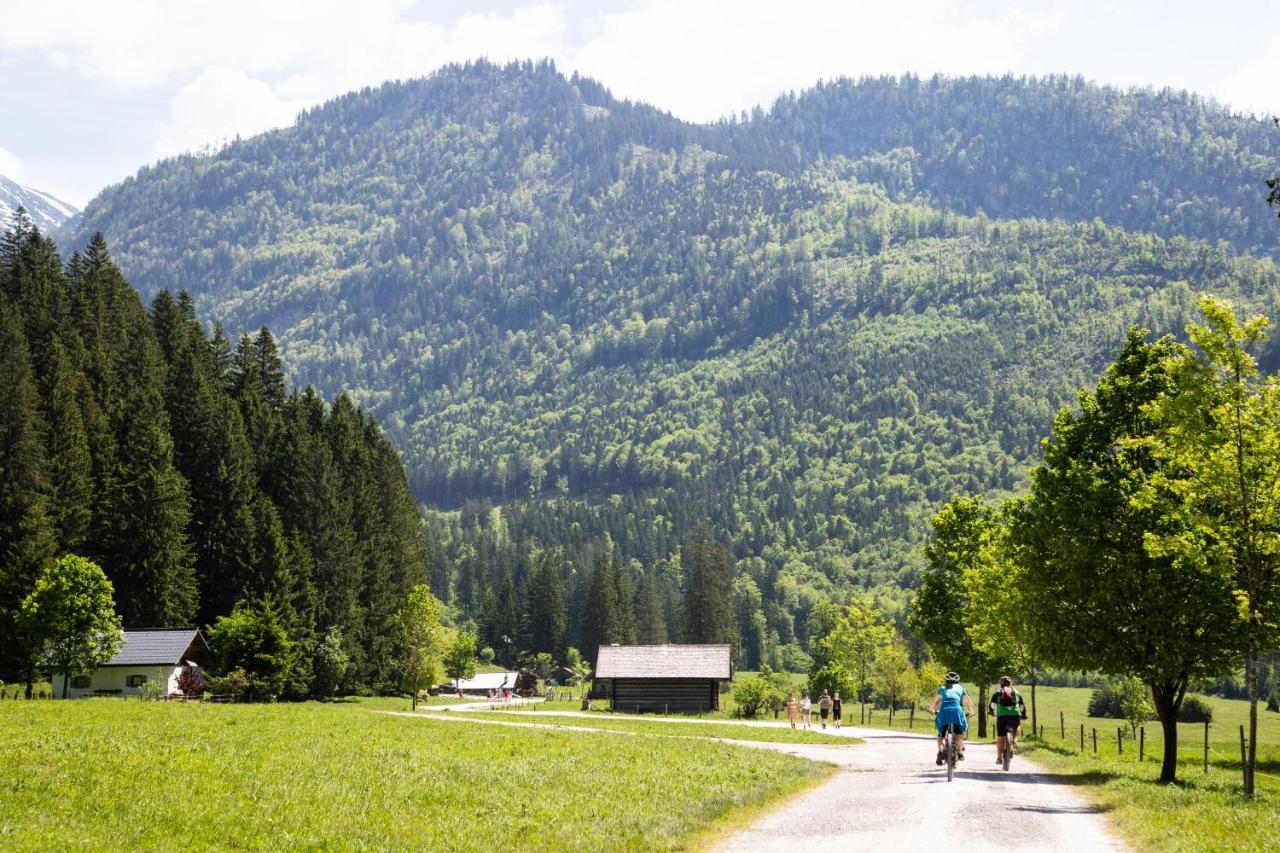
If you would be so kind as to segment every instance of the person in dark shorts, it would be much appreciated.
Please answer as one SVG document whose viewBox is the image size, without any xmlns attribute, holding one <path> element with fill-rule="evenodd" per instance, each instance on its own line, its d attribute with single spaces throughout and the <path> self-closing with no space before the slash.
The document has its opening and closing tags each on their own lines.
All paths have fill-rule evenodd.
<svg viewBox="0 0 1280 853">
<path fill-rule="evenodd" d="M 842 701 L 839 691 L 835 691 L 832 701 L 832 715 L 834 728 L 839 729 L 842 724 Z"/>
<path fill-rule="evenodd" d="M 818 702 L 821 721 L 821 726 L 824 730 L 827 726 L 827 721 L 831 706 L 831 699 L 827 692 L 824 688 Z"/>
<path fill-rule="evenodd" d="M 1016 752 L 1016 743 L 1022 720 L 1027 716 L 1026 705 L 1020 693 L 1012 687 L 1011 679 L 1007 676 L 1000 679 L 1000 688 L 993 694 L 989 707 L 990 712 L 996 716 L 997 749 L 996 762 L 1002 765 L 1005 748 Z"/>
</svg>

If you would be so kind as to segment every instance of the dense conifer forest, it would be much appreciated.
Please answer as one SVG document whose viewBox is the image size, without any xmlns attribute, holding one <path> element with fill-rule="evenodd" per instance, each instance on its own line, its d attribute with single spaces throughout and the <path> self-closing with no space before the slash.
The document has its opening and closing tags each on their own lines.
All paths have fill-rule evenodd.
<svg viewBox="0 0 1280 853">
<path fill-rule="evenodd" d="M 1195 316 L 1195 293 L 1209 289 L 1276 316 L 1280 281 L 1271 260 L 1280 246 L 1261 182 L 1280 164 L 1280 133 L 1186 93 L 1112 90 L 1072 78 L 836 81 L 780 100 L 771 110 L 709 125 L 691 125 L 544 64 L 474 64 L 351 94 L 305 113 L 293 127 L 234 142 L 216 154 L 168 159 L 105 191 L 61 235 L 72 246 L 104 231 L 119 264 L 146 294 L 182 288 L 192 301 L 159 299 L 153 315 L 218 319 L 232 329 L 276 328 L 291 379 L 341 397 L 327 414 L 312 393 L 257 404 L 236 379 L 256 340 L 228 353 L 220 405 L 238 410 L 260 492 L 302 555 L 355 548 L 351 566 L 297 569 L 374 574 L 368 536 L 329 544 L 330 528 L 300 521 L 269 465 L 279 432 L 254 425 L 267 412 L 339 460 L 348 458 L 335 434 L 377 434 L 355 405 L 373 413 L 403 454 L 413 493 L 426 508 L 432 589 L 501 656 L 511 649 L 701 636 L 701 619 L 727 620 L 741 641 L 740 664 L 801 667 L 816 605 L 858 587 L 893 597 L 918 583 L 931 514 L 954 493 L 1005 496 L 1020 488 L 1056 413 L 1114 357 L 1130 324 L 1177 333 Z M 719 598 L 732 588 L 732 612 L 694 615 L 703 565 L 720 565 L 714 542 L 727 548 L 728 574 L 712 572 Z M 187 475 L 177 434 L 172 453 L 194 501 L 222 488 Z M 362 599 L 331 604 L 332 612 L 374 614 L 380 605 Z M 201 530 L 187 531 L 193 566 L 201 566 Z M 400 539 L 405 554 L 421 555 L 419 540 Z"/>
<path fill-rule="evenodd" d="M 311 694 L 312 660 L 324 640 L 340 643 L 350 664 L 342 690 L 394 686 L 387 622 L 412 584 L 425 581 L 428 558 L 417 509 L 397 454 L 374 421 L 342 394 L 329 405 L 312 389 L 288 391 L 276 340 L 266 327 L 235 342 L 199 321 L 191 298 L 160 290 L 147 308 L 116 267 L 100 234 L 63 263 L 53 242 L 19 215 L 0 243 L 0 490 L 0 678 L 25 680 L 37 661 L 14 615 L 42 569 L 56 554 L 76 553 L 100 563 L 114 586 L 115 604 L 126 628 L 207 626 L 241 602 L 267 610 L 285 627 L 299 654 L 285 695 Z"/>
</svg>

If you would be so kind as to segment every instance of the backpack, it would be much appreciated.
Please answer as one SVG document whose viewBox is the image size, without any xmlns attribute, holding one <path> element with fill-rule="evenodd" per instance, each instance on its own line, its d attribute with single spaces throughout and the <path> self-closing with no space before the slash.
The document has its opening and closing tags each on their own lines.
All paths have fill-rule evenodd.
<svg viewBox="0 0 1280 853">
<path fill-rule="evenodd" d="M 995 700 L 998 704 L 1006 708 L 1015 707 L 1020 703 L 1021 699 L 1019 692 L 1010 687 L 1007 695 L 1003 687 L 996 694 Z"/>
</svg>

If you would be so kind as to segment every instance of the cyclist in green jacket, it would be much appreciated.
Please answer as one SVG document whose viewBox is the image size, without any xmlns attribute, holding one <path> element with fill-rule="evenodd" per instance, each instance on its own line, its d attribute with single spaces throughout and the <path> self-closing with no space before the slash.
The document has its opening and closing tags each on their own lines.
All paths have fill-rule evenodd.
<svg viewBox="0 0 1280 853">
<path fill-rule="evenodd" d="M 1016 742 L 1020 732 L 1021 721 L 1027 718 L 1027 713 L 1025 703 L 1020 693 L 1012 687 L 1011 679 L 1007 676 L 1000 679 L 1000 688 L 993 694 L 989 707 L 990 712 L 996 717 L 997 749 L 996 764 L 1003 764 L 1004 749 L 1008 748 L 1016 752 Z"/>
</svg>

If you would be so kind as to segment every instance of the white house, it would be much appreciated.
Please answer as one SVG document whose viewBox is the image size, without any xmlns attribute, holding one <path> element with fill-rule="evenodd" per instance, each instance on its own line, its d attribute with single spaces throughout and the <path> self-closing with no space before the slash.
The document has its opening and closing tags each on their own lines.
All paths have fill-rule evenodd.
<svg viewBox="0 0 1280 853">
<path fill-rule="evenodd" d="M 200 669 L 209 666 L 211 659 L 209 644 L 197 628 L 125 631 L 121 649 L 111 661 L 92 673 L 71 675 L 66 695 L 72 698 L 97 695 L 141 695 L 143 683 L 154 679 L 165 685 L 166 694 L 180 693 L 178 678 L 188 668 Z M 55 697 L 63 699 L 63 673 L 53 673 L 52 684 Z"/>
<path fill-rule="evenodd" d="M 517 679 L 519 672 L 490 672 L 488 673 L 478 673 L 470 679 L 455 680 L 453 684 L 443 686 L 449 691 L 483 695 L 495 690 L 499 691 L 505 688 L 514 692 Z"/>
</svg>

